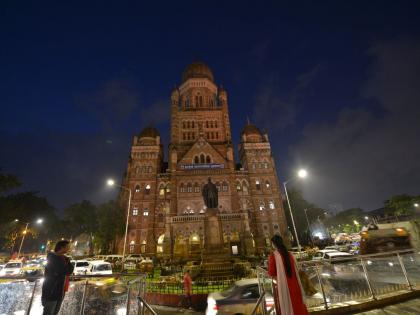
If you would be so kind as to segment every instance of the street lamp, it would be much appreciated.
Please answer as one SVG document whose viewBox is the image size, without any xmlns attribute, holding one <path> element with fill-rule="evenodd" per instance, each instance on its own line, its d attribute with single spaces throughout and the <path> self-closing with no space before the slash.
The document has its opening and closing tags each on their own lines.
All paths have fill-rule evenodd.
<svg viewBox="0 0 420 315">
<path fill-rule="evenodd" d="M 25 230 L 21 233 L 23 234 L 22 239 L 20 244 L 18 253 L 17 258 L 21 257 L 20 256 L 21 251 L 24 240 L 27 233 L 28 227 L 30 223 L 28 222 L 27 221 L 25 228 Z M 36 224 L 41 224 L 43 221 L 44 220 L 40 218 L 36 220 Z M 17 222 L 20 220 L 16 219 L 15 218 L 15 222 Z"/>
<path fill-rule="evenodd" d="M 108 179 L 107 181 L 107 185 L 110 186 L 117 186 L 123 189 L 128 191 L 129 195 L 127 211 L 126 222 L 125 231 L 124 242 L 122 260 L 123 264 L 122 265 L 124 269 L 125 254 L 128 230 L 129 219 L 130 209 L 131 198 L 132 192 L 131 194 L 131 189 L 127 188 L 127 187 L 115 184 L 115 181 L 112 179 Z"/>
<path fill-rule="evenodd" d="M 287 201 L 291 218 L 293 227 L 294 228 L 295 236 L 298 248 L 299 254 L 301 251 L 301 247 L 299 241 L 295 224 L 291 206 L 287 191 L 287 185 L 288 183 L 296 178 L 296 176 L 284 182 L 283 183 L 284 188 Z M 303 178 L 307 177 L 307 171 L 304 169 L 300 169 L 297 174 L 297 175 L 299 178 Z"/>
<path fill-rule="evenodd" d="M 414 207 L 418 208 L 419 207 L 419 203 L 414 203 Z"/>
</svg>

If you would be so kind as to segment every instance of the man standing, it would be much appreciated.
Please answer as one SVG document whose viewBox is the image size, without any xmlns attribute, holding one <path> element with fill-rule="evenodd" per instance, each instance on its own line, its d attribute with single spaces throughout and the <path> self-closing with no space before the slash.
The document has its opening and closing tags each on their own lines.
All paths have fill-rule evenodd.
<svg viewBox="0 0 420 315">
<path fill-rule="evenodd" d="M 191 309 L 192 307 L 192 300 L 191 296 L 192 292 L 192 280 L 188 270 L 187 269 L 184 275 L 183 282 L 183 283 L 185 295 L 188 305 L 188 308 Z"/>
<path fill-rule="evenodd" d="M 55 315 L 59 312 L 65 293 L 68 289 L 69 285 L 69 275 L 73 273 L 74 266 L 70 262 L 69 258 L 65 254 L 70 250 L 70 242 L 66 240 L 60 240 L 55 246 L 54 252 L 47 253 L 47 264 L 45 268 L 45 278 L 42 289 L 42 296 L 41 300 L 44 308 L 43 315 Z"/>
</svg>

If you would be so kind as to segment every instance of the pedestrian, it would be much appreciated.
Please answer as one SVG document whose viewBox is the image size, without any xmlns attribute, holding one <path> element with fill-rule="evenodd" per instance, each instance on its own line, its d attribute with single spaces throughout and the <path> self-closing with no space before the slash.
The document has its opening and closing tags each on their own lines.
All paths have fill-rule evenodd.
<svg viewBox="0 0 420 315">
<path fill-rule="evenodd" d="M 191 296 L 192 292 L 192 280 L 188 270 L 186 270 L 183 278 L 183 282 L 185 297 L 188 303 L 187 308 L 191 309 L 192 307 L 192 300 Z"/>
<path fill-rule="evenodd" d="M 274 288 L 273 291 L 274 301 L 275 299 L 276 314 L 291 315 L 308 315 L 308 311 L 303 301 L 303 295 L 294 257 L 287 250 L 280 235 L 274 235 L 271 240 L 274 251 L 269 257 L 268 269 L 268 273 L 273 279 Z"/>
<path fill-rule="evenodd" d="M 74 266 L 70 263 L 70 259 L 65 255 L 70 249 L 70 242 L 66 240 L 60 240 L 55 246 L 54 252 L 47 253 L 47 264 L 45 268 L 44 283 L 43 282 L 41 302 L 44 308 L 43 315 L 56 315 L 59 311 L 65 294 L 68 290 L 69 284 L 69 277 L 73 272 Z"/>
</svg>

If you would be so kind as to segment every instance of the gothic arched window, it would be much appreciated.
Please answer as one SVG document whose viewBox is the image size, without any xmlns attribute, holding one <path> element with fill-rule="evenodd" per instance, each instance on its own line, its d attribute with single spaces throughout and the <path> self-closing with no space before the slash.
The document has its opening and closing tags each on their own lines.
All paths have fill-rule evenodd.
<svg viewBox="0 0 420 315">
<path fill-rule="evenodd" d="M 145 194 L 149 194 L 151 189 L 151 188 L 150 184 L 146 184 L 145 187 Z"/>
<path fill-rule="evenodd" d="M 207 155 L 206 158 L 206 163 L 211 163 L 211 159 L 209 155 Z"/>
<path fill-rule="evenodd" d="M 205 158 L 204 154 L 201 154 L 200 157 L 200 163 L 203 164 L 205 163 Z"/>
<path fill-rule="evenodd" d="M 267 189 L 270 189 L 271 186 L 269 181 L 267 180 L 266 179 L 265 185 Z"/>
<path fill-rule="evenodd" d="M 187 188 L 187 192 L 190 192 L 188 193 L 192 192 L 192 184 L 190 183 L 188 183 Z"/>
<path fill-rule="evenodd" d="M 137 185 L 135 187 L 135 193 L 141 192 L 140 191 L 140 187 L 141 186 Z"/>
<path fill-rule="evenodd" d="M 199 157 L 197 156 L 194 157 L 194 162 L 195 164 L 199 164 Z"/>
<path fill-rule="evenodd" d="M 236 184 L 236 188 L 237 192 L 243 191 L 242 190 L 242 188 L 240 182 L 237 182 Z"/>
<path fill-rule="evenodd" d="M 224 191 L 228 191 L 228 186 L 227 182 L 223 182 L 222 186 L 222 190 Z"/>
<path fill-rule="evenodd" d="M 257 190 L 261 190 L 261 188 L 260 181 L 258 180 L 255 181 L 256 188 Z"/>
</svg>

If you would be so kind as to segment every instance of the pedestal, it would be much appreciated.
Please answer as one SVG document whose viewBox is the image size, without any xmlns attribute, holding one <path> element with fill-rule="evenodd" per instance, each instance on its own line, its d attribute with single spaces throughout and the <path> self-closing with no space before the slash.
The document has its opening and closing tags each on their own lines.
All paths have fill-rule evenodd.
<svg viewBox="0 0 420 315">
<path fill-rule="evenodd" d="M 222 225 L 219 217 L 218 216 L 219 210 L 216 208 L 207 208 L 205 217 L 204 228 L 205 237 L 204 242 L 203 261 L 209 260 L 220 259 L 225 259 L 228 255 L 228 250 L 224 248 L 223 235 Z"/>
</svg>

